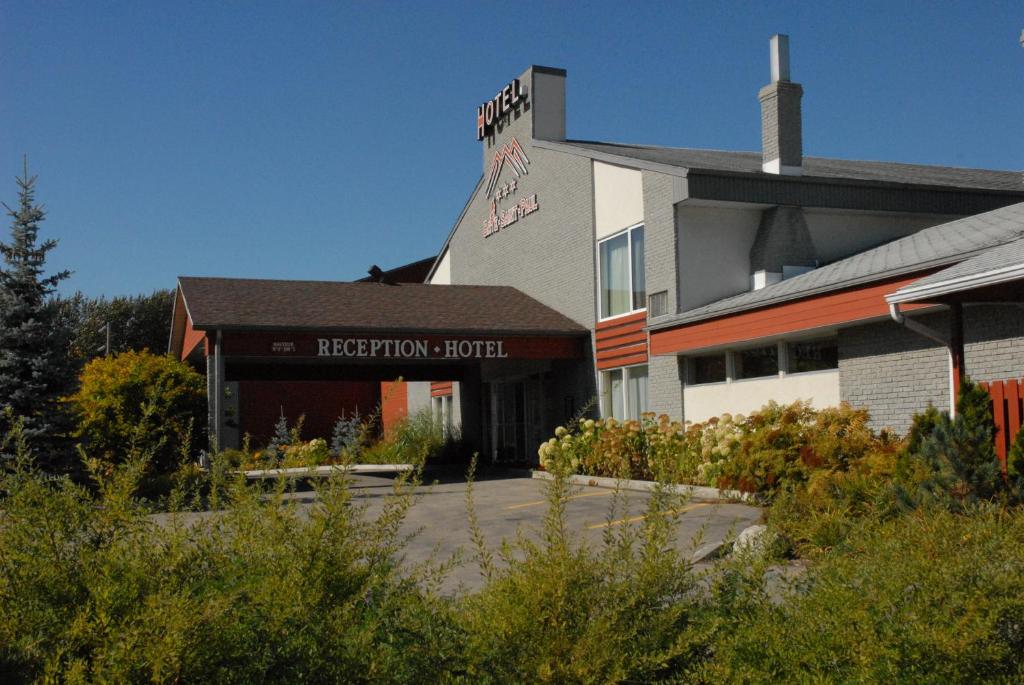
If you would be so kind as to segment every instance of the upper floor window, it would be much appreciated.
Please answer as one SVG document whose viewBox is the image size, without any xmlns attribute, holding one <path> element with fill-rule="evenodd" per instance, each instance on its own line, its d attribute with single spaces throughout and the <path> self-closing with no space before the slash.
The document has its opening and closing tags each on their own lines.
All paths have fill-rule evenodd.
<svg viewBox="0 0 1024 685">
<path fill-rule="evenodd" d="M 601 318 L 607 318 L 645 309 L 646 303 L 646 290 L 644 266 L 644 225 L 639 225 L 618 234 L 599 243 L 599 277 L 601 296 Z"/>
</svg>

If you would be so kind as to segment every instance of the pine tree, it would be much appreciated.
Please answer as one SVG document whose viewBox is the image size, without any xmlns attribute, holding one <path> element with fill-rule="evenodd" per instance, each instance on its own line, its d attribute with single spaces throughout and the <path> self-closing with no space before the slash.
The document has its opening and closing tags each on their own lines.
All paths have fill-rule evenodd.
<svg viewBox="0 0 1024 685">
<path fill-rule="evenodd" d="M 70 276 L 70 272 L 63 271 L 47 276 L 44 271 L 47 255 L 58 243 L 52 239 L 39 241 L 40 224 L 46 216 L 43 208 L 35 203 L 35 177 L 29 177 L 26 159 L 23 176 L 16 179 L 19 190 L 19 202 L 15 209 L 3 204 L 11 219 L 11 238 L 9 243 L 0 242 L 0 339 L 0 407 L 10 407 L 14 415 L 24 418 L 25 434 L 40 464 L 51 468 L 66 465 L 66 454 L 61 454 L 69 424 L 58 398 L 70 392 L 74 384 L 74 367 L 69 352 L 69 332 L 59 316 L 52 296 L 60 282 Z"/>
</svg>

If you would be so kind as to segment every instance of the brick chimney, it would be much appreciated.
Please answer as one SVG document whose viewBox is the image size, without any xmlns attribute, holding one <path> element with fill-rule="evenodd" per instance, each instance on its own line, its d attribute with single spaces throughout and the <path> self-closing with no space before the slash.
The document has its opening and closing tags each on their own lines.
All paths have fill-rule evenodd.
<svg viewBox="0 0 1024 685">
<path fill-rule="evenodd" d="M 777 34 L 770 39 L 771 67 L 771 83 L 761 89 L 759 95 L 762 113 L 762 128 L 763 172 L 786 175 L 802 175 L 802 133 L 801 108 L 802 86 L 790 81 L 789 52 L 789 40 L 787 35 Z"/>
</svg>

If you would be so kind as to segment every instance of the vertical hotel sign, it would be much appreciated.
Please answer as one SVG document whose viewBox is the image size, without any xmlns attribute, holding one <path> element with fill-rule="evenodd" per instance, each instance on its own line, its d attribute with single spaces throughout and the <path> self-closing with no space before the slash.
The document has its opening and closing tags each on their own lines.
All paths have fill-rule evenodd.
<svg viewBox="0 0 1024 685">
<path fill-rule="evenodd" d="M 489 211 L 482 228 L 484 239 L 505 229 L 538 210 L 539 206 L 536 193 L 522 196 L 518 195 L 520 179 L 528 174 L 529 159 L 518 140 L 514 137 L 496 148 L 489 171 L 486 188 L 486 196 L 489 201 Z M 493 136 L 498 122 L 526 101 L 528 96 L 527 89 L 515 78 L 493 98 L 477 107 L 477 139 L 481 141 L 488 136 Z M 508 183 L 498 185 L 499 177 L 507 165 L 514 176 Z M 505 203 L 511 197 L 512 204 Z"/>
</svg>

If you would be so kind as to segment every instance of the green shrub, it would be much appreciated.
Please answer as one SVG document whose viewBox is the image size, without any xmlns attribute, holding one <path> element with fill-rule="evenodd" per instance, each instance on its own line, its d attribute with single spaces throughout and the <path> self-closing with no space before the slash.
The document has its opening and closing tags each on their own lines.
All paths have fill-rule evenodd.
<svg viewBox="0 0 1024 685">
<path fill-rule="evenodd" d="M 372 443 L 361 447 L 356 456 L 357 463 L 380 464 L 408 464 L 421 465 L 440 454 L 446 447 L 446 443 L 457 438 L 446 438 L 442 425 L 435 421 L 429 409 L 425 409 L 402 418 L 379 439 Z"/>
<path fill-rule="evenodd" d="M 202 445 L 200 428 L 205 424 L 206 388 L 203 377 L 186 364 L 166 355 L 130 351 L 90 361 L 83 369 L 79 390 L 69 399 L 78 417 L 77 437 L 83 441 L 85 450 L 90 456 L 109 463 L 120 463 L 129 453 L 146 454 L 150 461 L 150 468 L 159 474 L 175 471 L 182 453 L 189 454 Z"/>
<path fill-rule="evenodd" d="M 468 495 L 476 556 L 487 583 L 482 591 L 459 602 L 456 613 L 463 636 L 464 681 L 470 683 L 584 683 L 651 682 L 688 670 L 703 654 L 704 645 L 698 620 L 699 590 L 685 558 L 674 546 L 674 512 L 682 500 L 660 488 L 650 498 L 644 521 L 638 526 L 608 527 L 602 544 L 594 547 L 579 539 L 566 523 L 566 504 L 573 491 L 563 474 L 545 485 L 548 508 L 538 539 L 523 535 L 504 545 L 499 559 L 493 558 L 477 525 L 471 491 Z M 608 515 L 609 521 L 622 515 L 622 501 L 617 495 Z"/>
<path fill-rule="evenodd" d="M 221 481 L 215 489 L 221 512 L 186 518 L 172 514 L 159 523 L 132 497 L 142 465 L 131 459 L 108 474 L 95 472 L 98 501 L 86 490 L 67 481 L 52 484 L 21 468 L 2 479 L 0 489 L 7 492 L 0 529 L 0 678 L 5 682 L 188 682 L 199 683 L 344 682 L 435 682 L 451 671 L 461 642 L 447 603 L 433 594 L 435 572 L 427 566 L 398 572 L 403 538 L 399 531 L 416 483 L 400 479 L 379 516 L 370 517 L 351 496 L 346 479 L 337 476 L 317 487 L 318 505 L 301 511 L 288 497 L 282 480 L 269 493 L 238 480 Z"/>
<path fill-rule="evenodd" d="M 925 508 L 882 524 L 857 527 L 850 537 L 847 554 L 833 554 L 820 561 L 792 590 L 769 593 L 738 566 L 723 574 L 719 589 L 720 630 L 713 647 L 714 659 L 706 664 L 699 682 L 934 682 L 1022 682 L 1024 669 L 1024 512 L 986 505 L 959 515 L 940 508 Z M 737 591 L 738 578 L 748 578 L 746 590 Z"/>
</svg>

